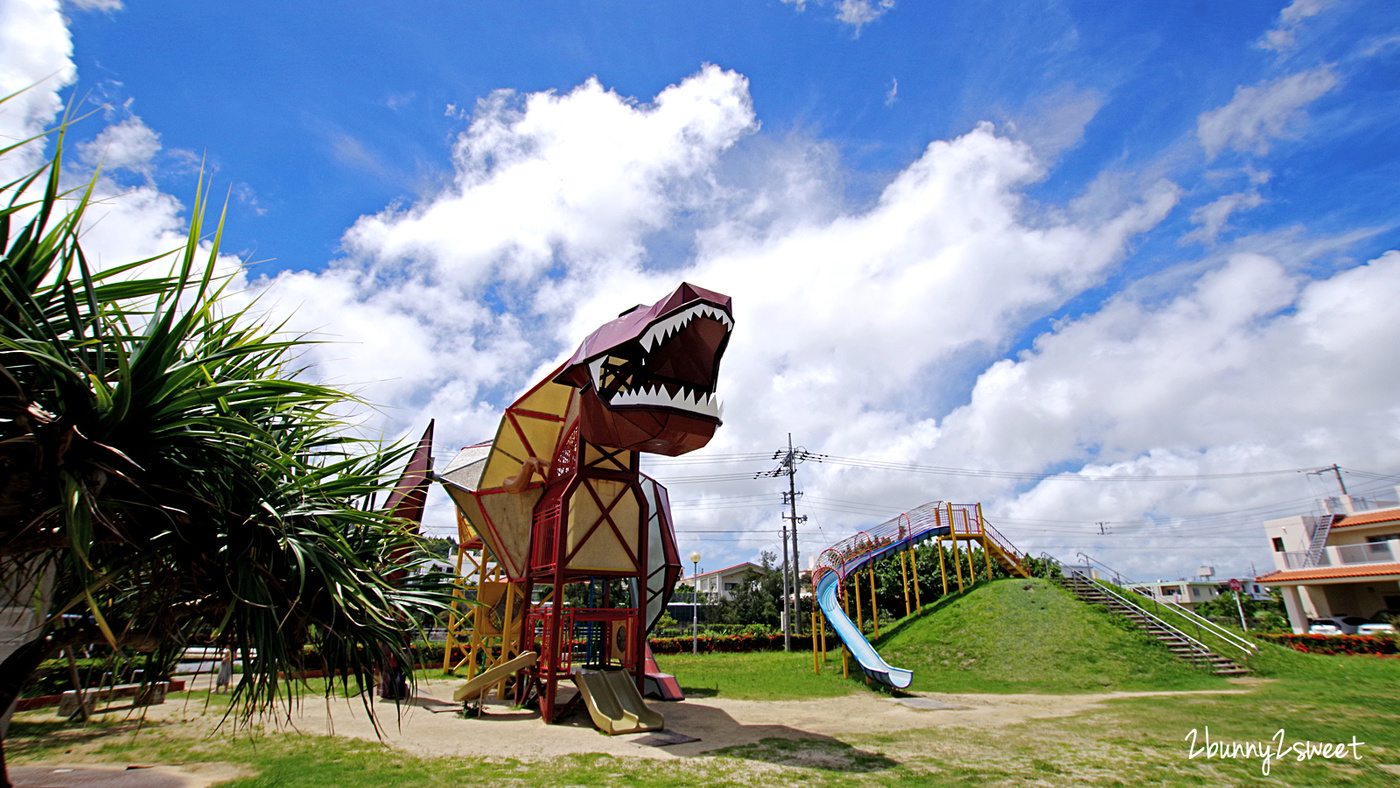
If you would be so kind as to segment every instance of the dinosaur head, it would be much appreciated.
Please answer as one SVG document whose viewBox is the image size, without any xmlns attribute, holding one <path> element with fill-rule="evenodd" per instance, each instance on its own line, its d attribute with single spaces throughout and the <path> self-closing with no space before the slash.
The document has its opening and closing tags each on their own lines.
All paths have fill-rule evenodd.
<svg viewBox="0 0 1400 788">
<path fill-rule="evenodd" d="M 581 390 L 580 428 L 583 439 L 595 444 L 673 456 L 704 447 L 721 421 L 721 404 L 715 396 L 719 366 L 733 326 L 730 297 L 684 283 L 671 294 L 653 305 L 634 307 L 590 334 L 553 380 Z"/>
</svg>

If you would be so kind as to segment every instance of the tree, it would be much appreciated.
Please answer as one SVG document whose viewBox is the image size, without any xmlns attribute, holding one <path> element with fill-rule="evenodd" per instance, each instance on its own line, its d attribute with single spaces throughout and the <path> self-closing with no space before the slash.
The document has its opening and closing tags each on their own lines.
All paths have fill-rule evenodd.
<svg viewBox="0 0 1400 788">
<path fill-rule="evenodd" d="M 306 340 L 287 336 L 230 306 L 215 270 L 222 222 L 203 244 L 204 183 L 197 192 L 188 237 L 168 274 L 148 274 L 155 262 L 149 259 L 98 272 L 90 269 L 78 235 L 94 187 L 67 193 L 60 188 L 63 129 L 47 166 L 27 178 L 0 187 L 10 198 L 0 213 L 0 580 L 22 606 L 41 594 L 52 602 L 27 641 L 0 663 L 0 709 L 8 708 L 38 663 L 61 648 L 96 642 L 173 654 L 193 639 L 237 647 L 246 666 L 233 698 L 239 720 L 296 695 L 298 685 L 285 679 L 315 664 L 345 684 L 371 685 L 375 672 L 391 664 L 411 665 L 407 636 L 448 600 L 438 576 L 396 571 L 419 543 L 411 527 L 367 506 L 373 495 L 389 486 L 407 448 L 378 446 L 355 439 L 334 415 L 355 402 L 345 393 L 298 378 L 297 353 Z M 0 780 L 5 786 L 3 744 L 0 740 Z M 0 149 L 9 156 L 23 143 Z"/>
<path fill-rule="evenodd" d="M 781 625 L 782 574 L 773 566 L 777 556 L 765 550 L 761 554 L 761 570 L 750 569 L 744 574 L 731 592 L 729 600 L 718 606 L 717 622 L 728 625 L 757 625 L 773 628 Z"/>
</svg>

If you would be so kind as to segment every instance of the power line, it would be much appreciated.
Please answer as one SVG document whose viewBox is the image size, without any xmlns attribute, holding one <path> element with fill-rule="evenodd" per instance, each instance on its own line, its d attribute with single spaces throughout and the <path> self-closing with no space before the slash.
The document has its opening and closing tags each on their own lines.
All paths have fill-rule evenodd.
<svg viewBox="0 0 1400 788">
<path fill-rule="evenodd" d="M 824 463 L 884 470 L 895 470 L 917 473 L 1031 481 L 1076 481 L 1100 483 L 1133 481 L 1138 482 L 1189 481 L 1241 478 L 1319 472 L 1317 467 L 1212 474 L 1150 475 L 1083 475 L 1084 471 L 1073 475 L 932 466 L 806 452 L 804 459 Z M 1321 470 L 1333 470 L 1330 466 Z"/>
</svg>

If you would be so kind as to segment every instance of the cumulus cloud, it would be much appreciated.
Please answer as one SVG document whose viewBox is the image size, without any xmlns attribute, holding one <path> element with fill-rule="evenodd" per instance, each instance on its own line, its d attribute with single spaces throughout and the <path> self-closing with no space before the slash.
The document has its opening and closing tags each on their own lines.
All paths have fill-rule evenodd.
<svg viewBox="0 0 1400 788">
<path fill-rule="evenodd" d="M 864 25 L 873 22 L 895 7 L 895 0 L 839 0 L 836 5 L 836 17 L 839 22 L 855 27 L 855 33 L 858 37 Z"/>
<path fill-rule="evenodd" d="M 870 205 L 849 207 L 837 147 L 821 139 L 761 136 L 745 77 L 710 65 L 644 101 L 619 96 L 595 79 L 565 93 L 495 93 L 477 102 L 451 152 L 454 175 L 441 192 L 361 218 L 344 235 L 345 257 L 318 271 L 288 271 L 246 284 L 257 308 L 322 341 L 305 357 L 321 379 L 352 388 L 380 408 L 362 417 L 370 434 L 416 437 L 430 417 L 438 419 L 439 459 L 492 434 L 503 406 L 560 361 L 587 332 L 632 304 L 653 302 L 684 280 L 734 296 L 737 325 L 720 381 L 727 419 L 707 454 L 777 448 L 791 431 L 799 443 L 832 455 L 939 466 L 1057 473 L 1046 482 L 901 474 L 811 462 L 799 472 L 814 519 L 804 527 L 804 556 L 872 519 L 872 505 L 902 509 L 930 500 L 982 501 L 1022 548 L 1055 548 L 1055 522 L 1134 521 L 1136 553 L 1188 539 L 1202 527 L 1164 517 L 1250 509 L 1297 495 L 1279 481 L 1113 485 L 1061 479 L 1215 473 L 1338 462 L 1355 467 L 1395 467 L 1400 424 L 1392 393 L 1400 362 L 1385 350 L 1399 328 L 1400 252 L 1315 281 L 1279 253 L 1235 255 L 1205 274 L 1178 273 L 1186 288 L 1142 298 L 1121 294 L 1036 331 L 1032 347 L 1008 359 L 1008 348 L 1109 280 L 1140 238 L 1170 215 L 1182 191 L 1171 182 L 1104 178 L 1067 206 L 1037 204 L 1026 192 L 1049 175 L 1047 153 L 1072 143 L 1101 100 L 1081 94 L 1040 144 L 985 123 L 931 144 L 893 176 Z M 708 560 L 744 560 L 777 537 L 776 484 L 673 485 L 683 529 L 748 528 L 757 542 L 706 544 L 683 534 L 683 550 L 703 546 Z M 186 210 L 151 185 L 124 193 L 104 184 L 105 199 L 87 231 L 88 249 L 102 265 L 136 259 L 177 246 Z M 1331 87 L 1326 69 L 1238 91 L 1234 102 L 1201 121 L 1206 151 L 1255 150 L 1289 131 L 1294 113 Z M 1234 212 L 1258 205 L 1256 192 L 1219 199 L 1193 213 L 1202 241 L 1219 237 Z M 35 39 L 17 59 L 70 67 L 63 47 Z M 719 509 L 725 495 L 771 493 L 775 507 Z M 451 532 L 450 505 L 435 493 L 428 526 Z M 681 466 L 646 460 L 664 478 Z M 39 107 L 58 107 L 48 88 Z"/>
<path fill-rule="evenodd" d="M 1330 0 L 1295 0 L 1291 4 L 1282 9 L 1276 22 L 1257 43 L 1260 48 L 1282 52 L 1295 47 L 1297 33 L 1306 19 L 1315 16 L 1328 8 L 1331 4 Z"/>
<path fill-rule="evenodd" d="M 1230 216 L 1237 211 L 1255 208 L 1263 203 L 1263 199 L 1257 191 L 1251 191 L 1225 195 L 1204 206 L 1195 209 L 1191 215 L 1191 221 L 1200 227 L 1186 234 L 1179 240 L 1183 243 L 1198 242 L 1213 245 L 1221 232 L 1228 227 L 1227 223 Z"/>
<path fill-rule="evenodd" d="M 1176 202 L 1176 188 L 1163 183 L 1092 221 L 1053 219 L 1024 201 L 1020 191 L 1046 174 L 1032 150 L 983 124 L 958 138 L 933 143 L 886 187 L 875 206 L 859 212 L 844 211 L 829 145 L 797 137 L 753 142 L 754 152 L 735 148 L 757 129 L 745 78 L 709 66 L 644 103 L 622 98 L 593 80 L 566 94 L 495 94 L 482 100 L 453 150 L 456 173 L 450 187 L 434 197 L 360 219 L 344 236 L 348 256 L 323 273 L 291 272 L 255 284 L 265 307 L 290 316 L 292 327 L 331 341 L 311 350 L 319 374 L 383 405 L 382 424 L 390 435 L 407 434 L 434 416 L 446 446 L 488 438 L 504 403 L 551 368 L 582 336 L 633 303 L 650 303 L 684 279 L 734 296 L 739 326 L 724 367 L 727 422 L 714 448 L 765 446 L 791 430 L 816 445 L 883 454 L 898 437 L 929 434 L 918 391 L 932 367 L 965 354 L 991 353 L 1010 333 L 1096 283 L 1123 257 L 1130 239 L 1158 223 Z M 696 230 L 685 258 L 657 258 L 649 239 L 680 219 Z M 446 525 L 447 509 L 431 515 Z"/>
<path fill-rule="evenodd" d="M 346 245 L 354 255 L 379 261 L 421 263 L 455 284 L 468 286 L 498 275 L 509 281 L 527 281 L 560 266 L 636 265 L 642 255 L 641 235 L 660 229 L 677 210 L 699 206 L 712 196 L 706 178 L 718 155 L 756 127 L 744 77 L 712 66 L 660 93 L 651 105 L 639 106 L 591 80 L 567 94 L 540 93 L 521 98 L 502 90 L 481 101 L 471 125 L 455 144 L 456 179 L 449 191 L 426 203 L 361 219 L 346 235 Z"/>
<path fill-rule="evenodd" d="M 1213 158 L 1227 147 L 1238 151 L 1266 154 L 1272 140 L 1294 135 L 1305 116 L 1301 109 L 1328 92 L 1340 82 L 1332 67 L 1323 66 L 1313 70 L 1296 73 L 1275 81 L 1237 88 L 1230 104 L 1203 113 L 1198 119 L 1197 136 L 1208 157 Z"/>
<path fill-rule="evenodd" d="M 118 123 L 108 126 L 93 139 L 79 147 L 79 159 L 90 166 L 100 165 L 105 169 L 123 169 L 150 176 L 153 170 L 153 160 L 161 148 L 159 136 L 138 117 L 132 116 Z"/>
<path fill-rule="evenodd" d="M 0 80 L 0 95 L 16 94 L 0 105 L 0 144 L 10 144 L 39 134 L 56 119 L 62 107 L 58 91 L 72 82 L 77 74 L 71 59 L 72 45 L 63 19 L 53 2 L 7 2 L 0 5 Z M 0 179 L 7 182 L 38 167 L 45 157 L 41 146 L 29 146 L 0 162 Z"/>
<path fill-rule="evenodd" d="M 997 362 L 979 377 L 969 404 L 949 415 L 941 424 L 940 453 L 982 458 L 1015 468 L 1086 467 L 1072 476 L 1195 474 L 1315 466 L 1332 461 L 1355 467 L 1393 467 L 1400 457 L 1395 441 L 1374 441 L 1374 434 L 1400 434 L 1400 414 L 1382 382 L 1400 374 L 1400 360 L 1378 352 L 1400 328 L 1400 317 L 1379 305 L 1400 296 L 1400 253 L 1392 251 L 1366 264 L 1318 281 L 1295 278 L 1275 258 L 1254 254 L 1235 255 L 1223 267 L 1201 276 L 1191 290 L 1157 307 L 1119 296 L 1098 312 L 1044 334 L 1022 358 Z M 1177 516 L 1241 510 L 1298 496 L 1299 478 L 1285 477 L 1272 483 L 1113 485 L 1044 481 L 998 508 L 1010 517 L 1070 520 L 1133 520 L 1167 512 Z M 1247 517 L 1236 532 L 1254 536 L 1258 522 Z M 1147 561 L 1142 543 L 1121 551 Z"/>
</svg>

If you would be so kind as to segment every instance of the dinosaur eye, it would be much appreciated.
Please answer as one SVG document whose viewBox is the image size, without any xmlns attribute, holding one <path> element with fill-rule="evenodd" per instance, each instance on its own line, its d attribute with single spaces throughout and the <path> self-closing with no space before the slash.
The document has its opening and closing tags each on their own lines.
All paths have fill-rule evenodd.
<svg viewBox="0 0 1400 788">
<path fill-rule="evenodd" d="M 628 391 L 632 385 L 633 372 L 631 368 L 633 363 L 630 359 L 610 355 L 604 360 L 600 370 L 599 379 L 599 387 L 603 390 L 611 390 Z"/>
</svg>

